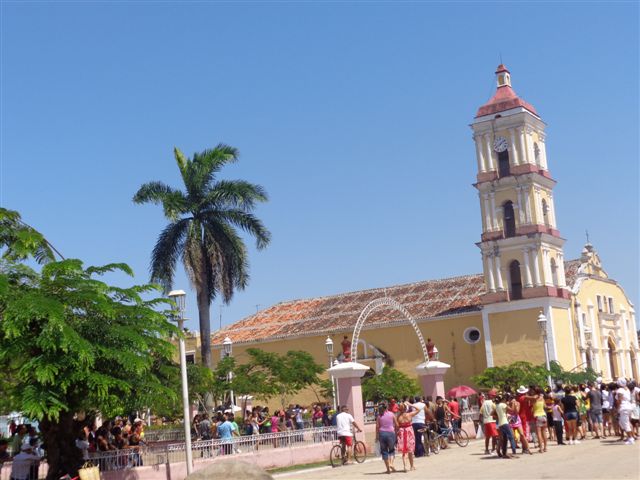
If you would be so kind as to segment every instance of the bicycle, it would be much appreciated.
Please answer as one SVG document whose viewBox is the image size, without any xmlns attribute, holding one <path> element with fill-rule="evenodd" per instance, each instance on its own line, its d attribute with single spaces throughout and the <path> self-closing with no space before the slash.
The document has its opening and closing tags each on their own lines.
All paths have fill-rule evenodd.
<svg viewBox="0 0 640 480">
<path fill-rule="evenodd" d="M 333 468 L 347 464 L 348 459 L 346 445 L 343 441 L 339 440 L 333 445 L 330 451 L 330 462 Z M 365 443 L 361 441 L 355 441 L 353 445 L 353 458 L 358 463 L 363 463 L 367 456 L 367 452 Z"/>
<path fill-rule="evenodd" d="M 436 431 L 437 427 L 435 424 L 429 423 L 423 428 L 416 431 L 423 436 L 423 443 L 426 456 L 430 456 L 431 453 L 438 454 L 440 450 L 440 442 Z"/>
<path fill-rule="evenodd" d="M 440 432 L 437 436 L 437 440 L 438 440 L 442 449 L 446 449 L 448 446 L 448 441 L 451 437 L 459 447 L 466 447 L 469 442 L 469 438 L 467 432 L 461 429 L 456 425 L 455 426 L 450 422 L 448 427 L 440 428 Z"/>
</svg>

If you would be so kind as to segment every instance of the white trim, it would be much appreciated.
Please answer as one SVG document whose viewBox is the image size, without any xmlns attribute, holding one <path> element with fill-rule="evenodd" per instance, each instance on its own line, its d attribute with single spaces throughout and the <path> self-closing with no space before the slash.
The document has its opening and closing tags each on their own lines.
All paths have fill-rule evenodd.
<svg viewBox="0 0 640 480">
<path fill-rule="evenodd" d="M 553 317 L 553 310 L 551 305 L 546 305 L 544 308 L 545 312 L 548 322 L 548 329 L 547 331 L 549 347 L 549 361 L 558 361 L 557 354 L 557 349 L 555 331 Z"/>
<path fill-rule="evenodd" d="M 484 338 L 485 351 L 487 368 L 493 367 L 494 365 L 491 338 L 491 334 L 489 320 L 489 312 L 486 307 L 482 309 L 482 318 Z"/>
</svg>

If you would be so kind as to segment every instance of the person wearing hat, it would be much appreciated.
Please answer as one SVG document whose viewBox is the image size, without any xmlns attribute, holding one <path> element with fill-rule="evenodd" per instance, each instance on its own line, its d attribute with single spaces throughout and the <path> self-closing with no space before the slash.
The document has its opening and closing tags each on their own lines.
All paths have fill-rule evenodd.
<svg viewBox="0 0 640 480">
<path fill-rule="evenodd" d="M 485 454 L 490 455 L 489 446 L 489 441 L 491 438 L 492 444 L 492 451 L 497 449 L 497 445 L 498 431 L 496 425 L 496 420 L 494 417 L 495 409 L 495 405 L 493 401 L 497 393 L 495 389 L 491 389 L 487 395 L 488 398 L 483 403 L 481 409 L 482 423 L 483 421 L 485 440 Z M 499 451 L 497 455 L 501 455 Z"/>
<path fill-rule="evenodd" d="M 625 444 L 630 445 L 635 443 L 634 437 L 632 432 L 631 419 L 631 413 L 634 408 L 634 406 L 631 400 L 631 393 L 627 385 L 627 381 L 623 378 L 619 378 L 617 382 L 618 388 L 616 392 L 616 397 L 618 406 L 619 422 L 620 428 L 626 437 Z"/>
<path fill-rule="evenodd" d="M 23 444 L 19 453 L 13 457 L 12 464 L 11 477 L 10 475 L 11 480 L 28 480 L 30 477 L 31 470 L 39 464 L 41 457 L 35 454 L 31 445 L 27 444 Z"/>
</svg>

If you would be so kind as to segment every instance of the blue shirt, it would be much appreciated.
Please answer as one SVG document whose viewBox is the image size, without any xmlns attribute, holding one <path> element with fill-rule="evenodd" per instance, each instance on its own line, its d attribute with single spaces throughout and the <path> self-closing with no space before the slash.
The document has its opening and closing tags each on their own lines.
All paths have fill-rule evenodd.
<svg viewBox="0 0 640 480">
<path fill-rule="evenodd" d="M 233 425 L 228 421 L 224 421 L 218 428 L 218 433 L 221 439 L 223 439 L 228 440 L 232 438 L 232 431 L 234 430 Z"/>
</svg>

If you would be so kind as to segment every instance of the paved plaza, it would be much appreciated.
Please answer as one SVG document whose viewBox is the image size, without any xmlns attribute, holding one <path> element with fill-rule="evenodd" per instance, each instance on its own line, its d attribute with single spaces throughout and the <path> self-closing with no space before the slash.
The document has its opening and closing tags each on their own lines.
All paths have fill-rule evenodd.
<svg viewBox="0 0 640 480">
<path fill-rule="evenodd" d="M 454 445 L 436 455 L 416 459 L 416 471 L 403 473 L 401 456 L 396 458 L 395 467 L 401 471 L 388 475 L 393 478 L 422 479 L 520 479 L 636 479 L 640 478 L 640 441 L 631 447 L 607 438 L 606 440 L 585 440 L 580 445 L 562 446 L 550 444 L 546 454 L 521 455 L 509 460 L 500 459 L 496 456 L 483 455 L 484 441 L 472 441 L 465 449 Z M 321 468 L 275 475 L 275 478 L 309 480 L 341 479 L 340 480 L 382 478 L 387 477 L 382 460 L 378 458 L 367 461 L 360 465 L 352 465 L 336 468 Z"/>
</svg>

